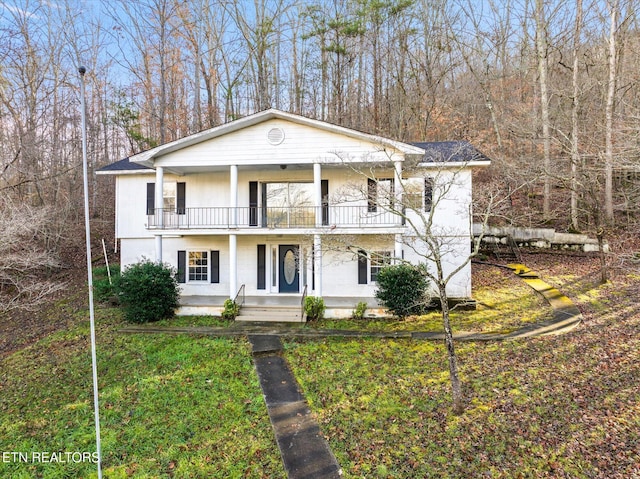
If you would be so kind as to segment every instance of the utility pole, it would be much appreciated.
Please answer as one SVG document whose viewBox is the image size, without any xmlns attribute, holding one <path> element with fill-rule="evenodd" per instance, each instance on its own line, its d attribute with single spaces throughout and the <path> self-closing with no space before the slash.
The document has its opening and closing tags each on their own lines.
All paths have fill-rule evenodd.
<svg viewBox="0 0 640 479">
<path fill-rule="evenodd" d="M 92 266 L 90 236 L 88 176 L 87 155 L 86 120 L 85 95 L 85 81 L 84 76 L 87 69 L 81 65 L 78 69 L 81 79 L 81 117 L 82 139 L 83 174 L 85 222 L 86 249 L 90 321 L 91 351 L 93 383 L 94 409 L 96 438 L 97 460 L 98 479 L 102 479 L 101 459 L 100 423 L 99 414 L 98 387 L 95 324 L 93 293 Z"/>
</svg>

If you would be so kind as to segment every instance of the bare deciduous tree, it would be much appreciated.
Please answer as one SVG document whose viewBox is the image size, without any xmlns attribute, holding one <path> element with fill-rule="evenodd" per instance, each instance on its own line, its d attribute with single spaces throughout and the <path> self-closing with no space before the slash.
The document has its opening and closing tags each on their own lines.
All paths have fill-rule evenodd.
<svg viewBox="0 0 640 479">
<path fill-rule="evenodd" d="M 32 207 L 23 204 L 18 205 L 6 199 L 0 202 L 0 314 L 15 309 L 37 310 L 49 295 L 63 288 L 65 283 L 47 279 L 51 272 L 61 266 L 54 252 L 47 249 L 49 226 L 53 210 L 49 207 Z"/>
<path fill-rule="evenodd" d="M 338 202 L 375 204 L 376 214 L 385 214 L 405 226 L 405 233 L 393 235 L 393 241 L 400 242 L 406 254 L 400 256 L 396 250 L 392 262 L 418 261 L 425 266 L 423 270 L 432 287 L 441 309 L 452 391 L 453 409 L 458 414 L 464 411 L 464 399 L 450 317 L 452 296 L 450 291 L 456 288 L 470 272 L 470 262 L 478 253 L 484 230 L 494 203 L 494 197 L 485 199 L 487 210 L 476 216 L 483 226 L 482 231 L 474 233 L 472 224 L 474 217 L 471 207 L 471 169 L 469 162 L 485 158 L 464 143 L 443 155 L 441 151 L 427 152 L 428 156 L 436 158 L 435 162 L 427 165 L 420 160 L 405 161 L 400 174 L 391 160 L 363 170 L 342 155 L 344 163 L 356 174 L 356 179 L 333 199 Z M 351 236 L 347 239 L 351 250 L 363 251 L 371 255 L 366 246 L 357 243 L 358 237 Z M 462 155 L 471 156 L 465 161 L 451 159 Z M 454 216 L 465 221 L 449 221 Z"/>
</svg>

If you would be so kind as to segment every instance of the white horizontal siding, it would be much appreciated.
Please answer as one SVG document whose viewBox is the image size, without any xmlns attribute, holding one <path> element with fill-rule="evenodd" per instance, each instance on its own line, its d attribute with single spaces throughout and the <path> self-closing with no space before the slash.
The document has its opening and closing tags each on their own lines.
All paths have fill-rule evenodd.
<svg viewBox="0 0 640 479">
<path fill-rule="evenodd" d="M 117 177 L 116 200 L 116 227 L 119 238 L 139 238 L 152 237 L 152 235 L 146 228 L 147 219 L 146 212 L 146 206 L 147 182 L 155 182 L 155 177 L 150 175 L 123 175 Z"/>
<path fill-rule="evenodd" d="M 391 156 L 375 143 L 278 119 L 273 119 L 157 158 L 157 165 L 166 167 L 163 180 L 186 183 L 186 208 L 226 207 L 231 205 L 229 165 L 238 165 L 237 206 L 249 207 L 249 182 L 313 182 L 313 163 L 321 163 L 322 179 L 329 180 L 329 203 L 367 207 L 367 161 L 389 161 Z M 429 170 L 414 173 L 417 192 L 423 192 L 424 176 L 435 177 L 440 185 L 445 185 L 446 193 L 440 199 L 438 184 L 435 189 L 433 233 L 448 239 L 445 266 L 450 272 L 468 258 L 470 246 L 471 169 Z M 327 296 L 349 296 L 374 297 L 375 284 L 358 285 L 358 264 L 353 250 L 361 248 L 373 251 L 394 251 L 393 237 L 376 236 L 363 229 L 339 235 L 339 227 L 334 233 L 323 235 L 323 294 Z M 143 258 L 155 259 L 154 232 L 146 230 L 146 183 L 155 181 L 155 176 L 147 174 L 128 174 L 117 176 L 116 201 L 116 231 L 121 240 L 122 264 L 126 266 Z M 293 236 L 284 229 L 275 229 L 268 235 L 244 235 L 246 229 L 238 232 L 238 286 L 245 283 L 247 295 L 276 293 L 271 288 L 271 248 L 281 244 L 300 244 L 305 252 L 303 257 L 309 289 L 311 285 L 310 249 L 313 240 L 310 235 Z M 163 238 L 163 259 L 170 264 L 177 267 L 177 250 L 220 250 L 220 284 L 183 284 L 183 295 L 227 295 L 229 291 L 229 241 L 225 229 L 213 235 L 198 235 L 189 230 L 182 238 Z M 470 266 L 466 265 L 450 284 L 449 295 L 459 297 L 471 296 Z M 267 291 L 257 291 L 257 244 L 267 244 Z M 281 144 L 275 146 L 268 143 L 267 134 L 274 127 L 282 128 L 286 137 Z M 189 166 L 206 171 L 176 176 L 170 167 L 184 167 L 189 172 Z M 415 262 L 424 262 L 423 256 L 404 247 L 405 259 Z M 393 178 L 393 169 L 375 170 L 376 177 Z M 360 162 L 364 169 L 358 173 L 352 162 Z M 403 160 L 402 155 L 396 152 L 393 160 Z M 418 236 L 408 228 L 407 236 Z"/>
<path fill-rule="evenodd" d="M 395 245 L 387 238 L 377 238 L 373 236 L 359 236 L 358 241 L 352 242 L 353 238 L 343 237 L 331 237 L 327 235 L 322 237 L 324 246 L 322 275 L 323 296 L 374 298 L 377 285 L 369 281 L 364 285 L 358 284 L 358 263 L 355 251 L 360 248 L 371 251 L 393 251 Z M 282 244 L 299 244 L 303 252 L 302 268 L 306 268 L 308 295 L 313 295 L 310 256 L 312 238 L 301 236 L 284 236 L 280 238 L 259 235 L 252 237 L 238 237 L 238 286 L 245 284 L 245 294 L 253 295 L 278 294 L 277 287 L 272 287 L 271 250 Z M 195 251 L 220 250 L 220 283 L 190 283 L 180 284 L 183 295 L 225 296 L 229 295 L 229 244 L 227 236 L 198 236 L 200 237 L 165 238 L 163 242 L 163 258 L 165 263 L 177 269 L 177 254 L 178 250 Z M 153 239 L 127 239 L 121 241 L 121 264 L 123 268 L 144 258 L 153 259 L 155 254 Z M 450 297 L 471 297 L 471 268 L 468 263 L 453 279 L 447 287 Z M 257 290 L 257 244 L 266 244 L 266 290 Z M 460 258 L 454 254 L 449 254 L 443 265 L 447 274 L 458 266 Z M 452 248 L 468 256 L 469 242 L 459 239 L 449 244 Z M 416 263 L 424 263 L 425 259 L 410 248 L 404 248 L 405 259 Z M 303 288 L 305 273 L 300 271 L 301 290 Z"/>
<path fill-rule="evenodd" d="M 381 145 L 278 119 L 274 119 L 163 155 L 155 160 L 155 165 L 167 167 L 242 165 L 261 165 L 332 163 L 371 161 L 395 161 L 404 159 L 404 155 L 396 151 L 384 150 Z M 278 145 L 270 144 L 267 137 L 268 132 L 275 127 L 281 128 L 285 135 L 284 141 Z"/>
</svg>

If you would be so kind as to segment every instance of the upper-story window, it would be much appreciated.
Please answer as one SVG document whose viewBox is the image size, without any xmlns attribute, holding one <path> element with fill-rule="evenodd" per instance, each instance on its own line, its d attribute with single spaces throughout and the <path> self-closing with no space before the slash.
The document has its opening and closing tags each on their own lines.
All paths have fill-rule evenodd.
<svg viewBox="0 0 640 479">
<path fill-rule="evenodd" d="M 314 184 L 309 182 L 275 182 L 264 184 L 265 191 L 263 200 L 266 214 L 266 221 L 269 226 L 312 226 L 315 222 L 315 212 L 313 208 L 314 204 L 313 200 Z"/>
<path fill-rule="evenodd" d="M 175 210 L 176 206 L 177 188 L 177 183 L 173 182 L 164 182 L 163 187 L 163 197 L 164 209 L 171 211 Z"/>
<path fill-rule="evenodd" d="M 367 190 L 368 212 L 377 212 L 379 207 L 383 209 L 388 209 L 393 207 L 394 201 L 394 178 L 387 178 L 373 179 L 369 178 L 367 184 Z"/>
<path fill-rule="evenodd" d="M 433 206 L 434 178 L 430 177 L 424 177 L 424 212 L 430 212 Z"/>
<path fill-rule="evenodd" d="M 182 182 L 163 182 L 163 196 L 164 212 L 174 212 L 181 215 L 185 214 L 186 183 Z M 147 196 L 146 207 L 147 215 L 151 215 L 155 214 L 155 183 L 147 183 Z"/>
<path fill-rule="evenodd" d="M 404 208 L 409 211 L 419 212 L 423 211 L 427 213 L 431 212 L 433 206 L 434 182 L 434 178 L 430 177 L 426 177 L 422 178 L 410 178 L 404 185 L 402 203 Z"/>
</svg>

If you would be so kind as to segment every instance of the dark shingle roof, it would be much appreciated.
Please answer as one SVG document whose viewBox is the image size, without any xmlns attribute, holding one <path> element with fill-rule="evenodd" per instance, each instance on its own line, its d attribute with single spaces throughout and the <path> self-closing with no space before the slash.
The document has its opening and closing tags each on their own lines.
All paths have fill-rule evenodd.
<svg viewBox="0 0 640 479">
<path fill-rule="evenodd" d="M 439 142 L 415 142 L 411 144 L 425 150 L 426 152 L 423 161 L 432 163 L 435 162 L 465 162 L 490 161 L 490 159 L 479 151 L 467 141 L 441 141 Z"/>
<path fill-rule="evenodd" d="M 423 161 L 428 163 L 447 162 L 458 162 L 462 163 L 480 161 L 489 161 L 491 160 L 467 141 L 441 141 L 439 142 L 414 142 L 409 144 L 416 146 L 425 150 Z M 131 171 L 153 171 L 153 169 L 137 163 L 130 162 L 129 158 L 125 158 L 96 170 L 101 173 L 113 173 Z"/>
<path fill-rule="evenodd" d="M 119 172 L 126 171 L 149 170 L 153 170 L 146 166 L 135 163 L 130 162 L 128 158 L 123 159 L 103 167 L 97 170 L 99 172 Z"/>
</svg>

